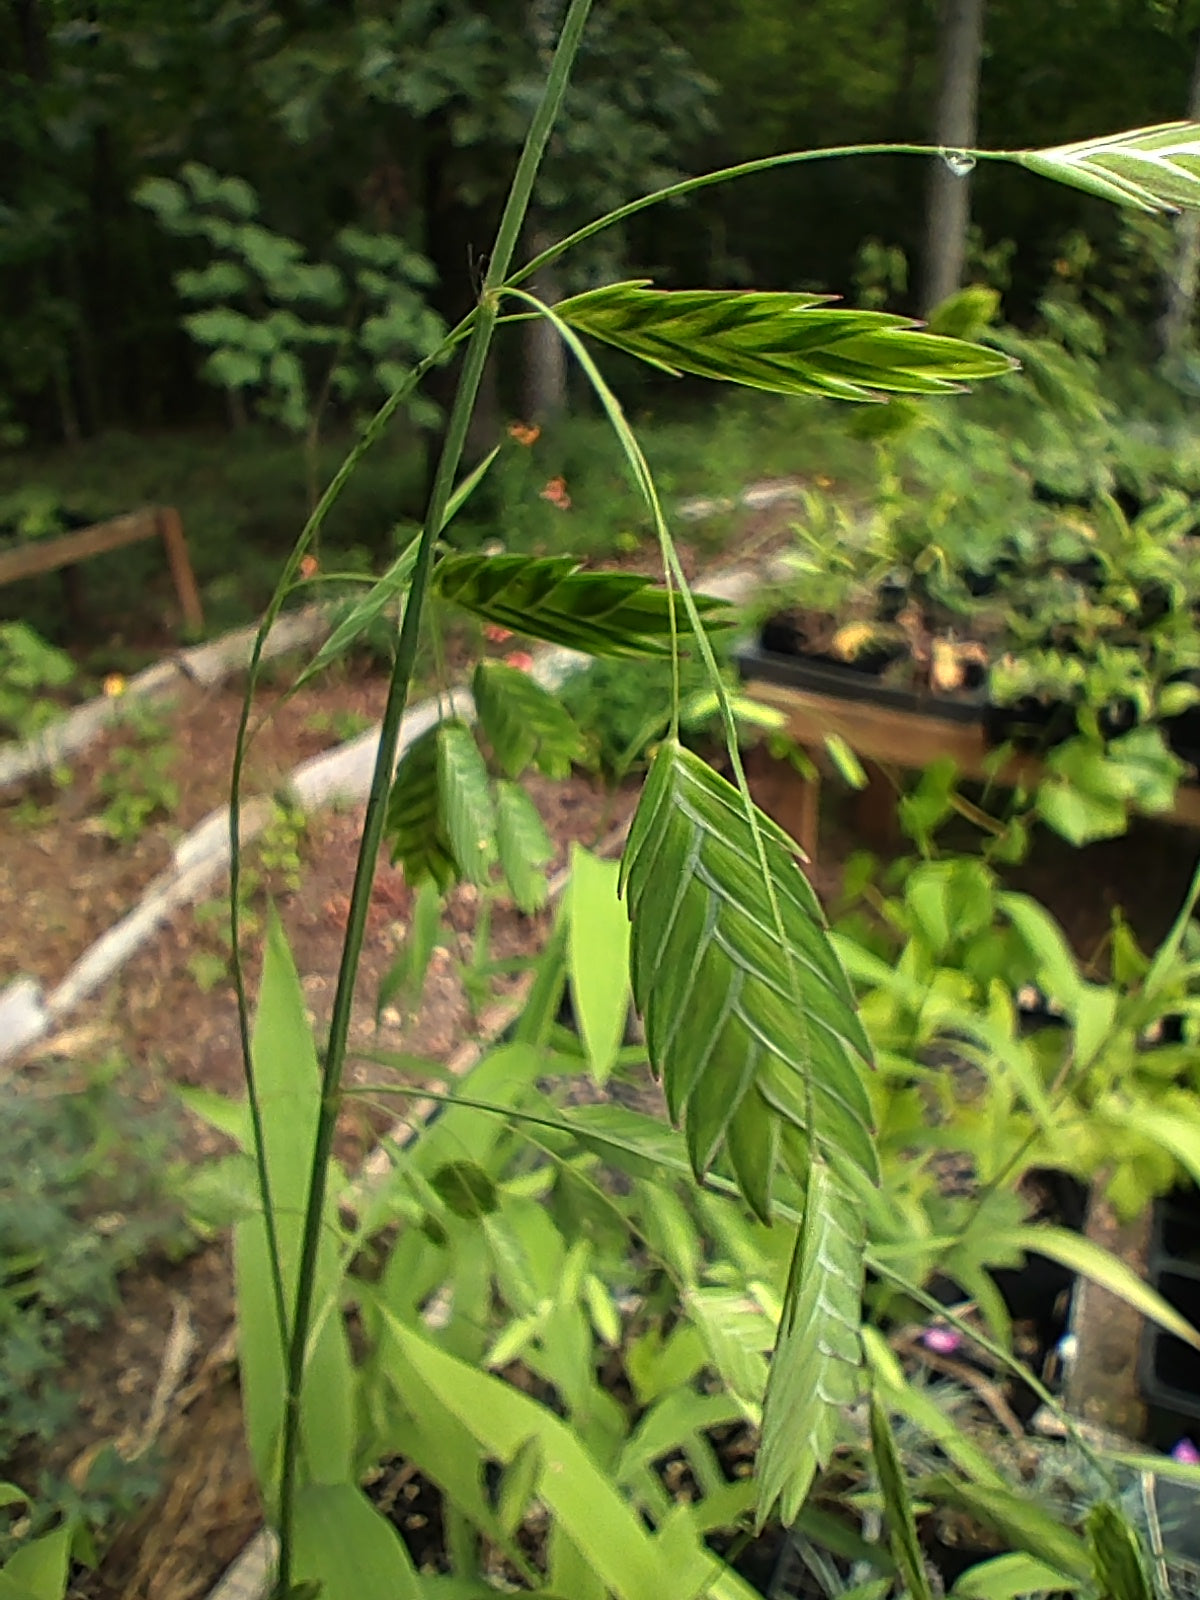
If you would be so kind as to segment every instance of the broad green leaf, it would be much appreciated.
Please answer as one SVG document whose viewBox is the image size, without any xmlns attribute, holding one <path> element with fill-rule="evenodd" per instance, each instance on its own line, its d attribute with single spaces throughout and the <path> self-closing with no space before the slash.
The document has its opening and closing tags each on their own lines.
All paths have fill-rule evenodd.
<svg viewBox="0 0 1200 1600">
<path fill-rule="evenodd" d="M 621 1600 L 641 1600 L 671 1591 L 671 1579 L 638 1515 L 613 1486 L 608 1475 L 588 1454 L 575 1431 L 543 1406 L 510 1385 L 445 1352 L 415 1328 L 408 1327 L 384 1311 L 384 1326 L 400 1394 L 417 1387 L 466 1427 L 487 1455 L 506 1467 L 535 1444 L 544 1462 L 538 1494 L 563 1532 L 581 1550 L 597 1577 Z"/>
<path fill-rule="evenodd" d="M 266 1164 L 270 1179 L 287 1307 L 294 1302 L 320 1092 L 318 1065 L 300 981 L 279 919 L 271 912 L 251 1053 L 263 1112 Z M 314 1303 L 320 1324 L 311 1341 L 302 1404 L 302 1441 L 307 1478 L 320 1483 L 352 1482 L 354 1467 L 353 1373 L 346 1333 L 335 1303 L 341 1276 L 337 1248 L 339 1229 L 335 1186 L 331 1185 L 318 1257 Z M 261 1214 L 236 1224 L 234 1240 L 242 1395 L 251 1454 L 264 1494 L 273 1494 L 277 1449 L 283 1417 L 285 1363 L 272 1293 L 266 1227 Z M 332 1297 L 333 1314 L 318 1315 Z"/>
<path fill-rule="evenodd" d="M 725 1394 L 702 1394 L 689 1387 L 681 1387 L 669 1391 L 647 1409 L 622 1447 L 614 1476 L 621 1485 L 632 1485 L 639 1470 L 684 1449 L 691 1438 L 710 1429 L 737 1425 L 743 1418 L 742 1410 Z"/>
<path fill-rule="evenodd" d="M 351 1483 L 311 1484 L 296 1496 L 294 1568 L 299 1580 L 320 1583 L 320 1600 L 422 1600 L 424 1588 L 400 1535 L 357 1487 Z"/>
<path fill-rule="evenodd" d="M 781 1522 L 789 1526 L 799 1513 L 818 1469 L 829 1463 L 842 1411 L 858 1397 L 860 1377 L 864 1234 L 860 1212 L 823 1160 L 811 1159 L 803 1218 L 797 1238 L 776 1346 L 770 1368 L 758 1465 L 760 1485 L 757 1520 L 760 1530 L 778 1504 Z"/>
<path fill-rule="evenodd" d="M 419 540 L 414 539 L 370 589 L 350 609 L 322 644 L 307 667 L 303 670 L 288 693 L 293 694 L 327 667 L 347 653 L 357 640 L 363 636 L 389 608 L 407 592 L 415 564 Z"/>
<path fill-rule="evenodd" d="M 877 1393 L 872 1391 L 870 1407 L 870 1431 L 873 1463 L 881 1488 L 892 1552 L 912 1600 L 934 1600 L 918 1535 L 915 1515 L 903 1465 L 887 1412 Z"/>
<path fill-rule="evenodd" d="M 481 887 L 487 882 L 496 852 L 496 818 L 486 766 L 471 729 L 463 721 L 443 720 L 438 729 L 438 794 L 441 829 L 463 878 Z"/>
<path fill-rule="evenodd" d="M 13 1586 L 11 1600 L 17 1600 L 17 1594 L 29 1600 L 62 1600 L 66 1593 L 74 1533 L 72 1523 L 66 1522 L 59 1527 L 27 1542 L 17 1549 L 0 1572 L 0 1600 L 10 1600 L 8 1585 Z"/>
<path fill-rule="evenodd" d="M 772 1320 L 758 1303 L 734 1289 L 698 1288 L 688 1292 L 684 1301 L 685 1308 L 700 1331 L 711 1364 L 720 1377 L 725 1388 L 737 1401 L 747 1419 L 756 1427 L 760 1425 L 769 1372 L 767 1357 L 774 1341 L 775 1329 Z"/>
<path fill-rule="evenodd" d="M 571 847 L 571 873 L 565 898 L 568 933 L 568 970 L 577 1021 L 596 1083 L 605 1083 L 617 1059 L 628 1018 L 630 924 L 618 894 L 619 863 L 602 859 L 576 844 Z"/>
<path fill-rule="evenodd" d="M 1195 1183 L 1200 1184 L 1200 1117 L 1190 1103 L 1186 1106 L 1172 1105 L 1171 1110 L 1161 1109 L 1145 1099 L 1114 1099 L 1102 1102 L 1104 1110 L 1114 1125 L 1163 1148 L 1178 1160 Z"/>
<path fill-rule="evenodd" d="M 918 324 L 904 317 L 882 312 L 829 308 L 829 296 L 776 292 L 704 290 L 664 291 L 650 289 L 643 280 L 588 291 L 555 306 L 556 314 L 565 324 L 674 375 L 687 373 L 777 393 L 823 395 L 849 400 L 873 400 L 885 393 L 935 394 L 956 391 L 964 381 L 999 376 L 1011 370 L 1014 362 L 993 349 L 918 331 Z"/>
<path fill-rule="evenodd" d="M 1111 1036 L 1116 1017 L 1118 1000 L 1117 990 L 1113 987 L 1085 982 L 1081 982 L 1075 998 L 1073 1013 L 1075 1028 L 1075 1061 L 1079 1067 L 1086 1067 L 1094 1060 Z"/>
<path fill-rule="evenodd" d="M 1126 808 L 1122 801 L 1105 796 L 1093 795 L 1079 789 L 1066 779 L 1046 778 L 1037 788 L 1036 809 L 1043 821 L 1071 843 L 1080 846 L 1102 839 L 1120 836 L 1127 827 Z"/>
<path fill-rule="evenodd" d="M 1011 158 L 1032 171 L 1122 205 L 1153 213 L 1169 212 L 1176 209 L 1200 209 L 1200 123 L 1178 121 L 1046 149 L 1015 153 Z"/>
<path fill-rule="evenodd" d="M 1058 1570 L 1031 1556 L 1018 1553 L 1011 1553 L 986 1560 L 971 1568 L 960 1577 L 950 1592 L 950 1600 L 1028 1600 L 1028 1597 L 1065 1592 L 1076 1593 L 1083 1587 L 1082 1580 L 1071 1580 Z"/>
<path fill-rule="evenodd" d="M 1092 1552 L 1099 1592 L 1108 1600 L 1160 1600 L 1140 1537 L 1117 1505 L 1104 1502 L 1094 1507 L 1087 1518 L 1085 1528 Z"/>
<path fill-rule="evenodd" d="M 496 839 L 499 862 L 514 902 L 521 912 L 531 914 L 541 909 L 547 902 L 548 886 L 542 869 L 554 858 L 554 847 L 539 811 L 526 790 L 518 783 L 500 779 L 496 786 Z"/>
<path fill-rule="evenodd" d="M 1124 1300 L 1142 1315 L 1195 1348 L 1200 1350 L 1200 1334 L 1157 1292 L 1148 1285 L 1125 1263 L 1085 1237 L 1058 1227 L 1036 1224 L 997 1232 L 992 1238 L 997 1251 L 1015 1247 L 1023 1251 L 1041 1254 L 1090 1279 L 1115 1296 Z"/>
<path fill-rule="evenodd" d="M 456 554 L 444 557 L 436 569 L 435 581 L 442 596 L 487 621 L 520 633 L 592 655 L 618 657 L 669 656 L 671 649 L 671 601 L 668 591 L 654 586 L 647 578 L 627 573 L 583 572 L 574 557 L 530 557 L 511 555 Z M 719 600 L 697 595 L 696 602 L 708 628 L 731 626 L 734 619 L 728 607 Z M 681 605 L 677 603 L 679 631 L 686 641 L 687 629 Z"/>
<path fill-rule="evenodd" d="M 1026 894 L 1004 892 L 997 896 L 997 906 L 1012 922 L 1034 959 L 1039 982 L 1050 998 L 1056 1000 L 1070 1012 L 1074 1009 L 1082 982 L 1076 961 L 1059 924 L 1039 903 Z"/>
<path fill-rule="evenodd" d="M 251 1148 L 251 1127 L 249 1109 L 244 1100 L 237 1100 L 216 1091 L 186 1085 L 177 1087 L 175 1094 L 188 1111 L 234 1141 L 245 1151 Z"/>
<path fill-rule="evenodd" d="M 741 795 L 693 754 L 668 739 L 655 756 L 627 842 L 622 863 L 622 884 L 632 924 L 631 971 L 635 1001 L 645 1017 L 648 1056 L 664 1083 L 671 1119 L 683 1122 L 694 1172 L 703 1175 L 725 1145 L 741 1190 L 760 1217 L 768 1217 L 779 1120 L 800 1129 L 822 1151 L 849 1161 L 874 1178 L 878 1169 L 864 1069 L 871 1052 L 844 972 L 831 946 L 819 904 L 796 862 L 793 841 L 756 808 L 752 825 Z"/>
<path fill-rule="evenodd" d="M 398 763 L 388 804 L 385 837 L 391 842 L 392 860 L 401 864 L 410 887 L 416 887 L 428 879 L 443 893 L 459 879 L 459 866 L 444 827 L 440 788 L 439 738 L 441 726 L 436 724 L 416 738 Z"/>
<path fill-rule="evenodd" d="M 1145 725 L 1109 742 L 1105 755 L 1118 775 L 1129 802 L 1147 814 L 1159 814 L 1169 811 L 1174 805 L 1180 781 L 1187 771 L 1185 764 L 1171 751 L 1160 727 Z"/>
<path fill-rule="evenodd" d="M 491 661 L 480 661 L 474 673 L 472 691 L 479 722 L 499 765 L 511 780 L 520 777 L 530 765 L 551 778 L 568 778 L 574 764 L 583 762 L 587 752 L 581 731 L 557 697 L 542 687 L 528 673 Z"/>
<path fill-rule="evenodd" d="M 44 1596 L 28 1588 L 9 1575 L 6 1567 L 0 1570 L 0 1600 L 45 1600 Z M 54 1600 L 61 1600 L 65 1590 L 54 1596 Z"/>
<path fill-rule="evenodd" d="M 653 1179 L 665 1168 L 682 1175 L 689 1171 L 685 1147 L 679 1134 L 658 1118 L 614 1103 L 572 1106 L 562 1113 L 581 1144 L 596 1151 L 603 1159 L 636 1177 Z"/>
</svg>

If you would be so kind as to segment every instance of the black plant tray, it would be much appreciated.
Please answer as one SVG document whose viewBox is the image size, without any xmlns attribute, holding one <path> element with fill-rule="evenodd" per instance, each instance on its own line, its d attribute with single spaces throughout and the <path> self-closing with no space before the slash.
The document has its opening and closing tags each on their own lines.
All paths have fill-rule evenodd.
<svg viewBox="0 0 1200 1600">
<path fill-rule="evenodd" d="M 1151 1284 L 1194 1325 L 1200 1322 L 1200 1193 L 1186 1188 L 1155 1202 L 1147 1275 Z M 1200 1353 L 1174 1336 L 1147 1321 L 1142 1342 L 1140 1372 L 1142 1391 L 1148 1404 L 1181 1419 L 1200 1420 Z"/>
<path fill-rule="evenodd" d="M 766 682 L 832 698 L 865 702 L 898 712 L 922 714 L 960 723 L 976 723 L 982 720 L 986 705 L 986 695 L 982 690 L 951 696 L 941 696 L 884 685 L 876 674 L 845 664 L 765 650 L 758 643 L 741 647 L 735 654 L 736 665 L 742 680 Z"/>
</svg>

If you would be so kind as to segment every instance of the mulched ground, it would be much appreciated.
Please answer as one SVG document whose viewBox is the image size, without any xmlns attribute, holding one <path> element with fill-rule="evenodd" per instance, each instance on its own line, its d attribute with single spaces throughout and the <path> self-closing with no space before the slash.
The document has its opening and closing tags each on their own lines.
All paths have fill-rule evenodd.
<svg viewBox="0 0 1200 1600">
<path fill-rule="evenodd" d="M 0 984 L 20 972 L 53 986 L 94 941 L 137 902 L 155 876 L 169 866 L 174 844 L 208 814 L 227 802 L 233 743 L 242 705 L 241 685 L 233 681 L 208 690 L 189 684 L 172 700 L 146 711 L 164 731 L 152 741 L 140 741 L 132 729 L 114 728 L 77 758 L 69 786 L 57 791 L 46 778 L 0 794 L 0 902 L 7 910 L 0 927 Z M 279 687 L 267 688 L 260 697 L 261 728 L 255 738 L 245 778 L 245 793 L 276 793 L 296 764 L 337 744 L 349 718 L 369 727 L 381 713 L 387 687 L 380 677 L 355 674 L 316 684 L 289 701 Z M 170 816 L 154 817 L 135 841 L 117 844 L 105 836 L 97 820 L 107 802 L 102 788 L 119 750 L 132 750 L 137 761 L 150 762 L 159 746 L 170 750 L 168 774 L 178 787 L 179 805 Z"/>
</svg>

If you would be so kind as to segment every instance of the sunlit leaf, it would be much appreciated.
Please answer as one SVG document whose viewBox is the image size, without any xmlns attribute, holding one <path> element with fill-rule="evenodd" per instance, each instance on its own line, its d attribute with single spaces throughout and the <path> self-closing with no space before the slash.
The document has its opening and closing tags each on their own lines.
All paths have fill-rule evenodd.
<svg viewBox="0 0 1200 1600">
<path fill-rule="evenodd" d="M 761 1528 L 777 1505 L 784 1525 L 794 1522 L 818 1469 L 827 1464 L 835 1442 L 841 1413 L 858 1395 L 862 1354 L 859 1332 L 863 1278 L 864 1233 L 861 1212 L 822 1160 L 811 1161 L 804 1214 L 796 1243 L 776 1347 L 771 1361 L 758 1466 L 760 1485 L 757 1518 Z"/>
<path fill-rule="evenodd" d="M 384 1328 L 394 1379 L 409 1404 L 451 1415 L 468 1429 L 486 1454 L 506 1468 L 535 1447 L 544 1464 L 537 1493 L 559 1526 L 587 1557 L 595 1573 L 619 1600 L 641 1600 L 671 1591 L 670 1577 L 655 1544 L 636 1513 L 585 1449 L 577 1432 L 529 1396 L 505 1382 L 452 1356 L 415 1328 L 408 1327 L 385 1311 Z"/>
<path fill-rule="evenodd" d="M 1030 1495 L 945 1477 L 936 1477 L 914 1484 L 915 1493 L 963 1509 L 1001 1534 L 1013 1550 L 1025 1553 L 1064 1575 L 1069 1580 L 1088 1580 L 1092 1575 L 1092 1562 L 1083 1541 Z M 1069 1581 L 1061 1586 L 1068 1589 L 1077 1586 Z"/>
<path fill-rule="evenodd" d="M 1200 1333 L 1157 1292 L 1144 1282 L 1127 1264 L 1087 1238 L 1064 1228 L 1035 1224 L 999 1232 L 993 1236 L 992 1244 L 997 1251 L 1012 1247 L 1046 1256 L 1087 1277 L 1111 1294 L 1122 1299 L 1148 1319 L 1195 1348 L 1200 1350 Z"/>
<path fill-rule="evenodd" d="M 602 1084 L 611 1072 L 624 1036 L 629 1004 L 629 921 L 618 895 L 619 864 L 601 858 L 575 844 L 571 852 L 571 874 L 564 902 L 568 924 L 568 969 L 575 1012 L 594 1078 Z"/>
<path fill-rule="evenodd" d="M 559 699 L 524 672 L 492 661 L 480 661 L 474 673 L 472 691 L 479 722 L 497 761 L 509 778 L 518 778 L 531 765 L 549 777 L 566 779 L 575 763 L 584 761 L 586 749 L 582 733 Z"/>
<path fill-rule="evenodd" d="M 601 287 L 560 303 L 555 312 L 568 325 L 673 374 L 687 373 L 779 393 L 824 395 L 849 400 L 873 400 L 885 393 L 937 394 L 957 390 L 965 381 L 1003 375 L 1014 363 L 995 350 L 923 332 L 908 318 L 888 313 L 829 307 L 827 295 L 754 291 L 658 291 L 641 281 Z"/>
<path fill-rule="evenodd" d="M 650 1062 L 663 1079 L 670 1115 L 683 1122 L 694 1171 L 703 1175 L 726 1144 L 739 1186 L 760 1216 L 768 1215 L 778 1125 L 782 1119 L 874 1178 L 878 1169 L 864 1071 L 871 1049 L 854 1008 L 848 980 L 830 944 L 819 904 L 795 859 L 796 846 L 765 814 L 754 813 L 768 874 L 764 881 L 755 836 L 740 794 L 700 759 L 673 741 L 664 741 L 655 757 L 626 846 L 621 878 L 632 924 L 631 971 L 635 1001 L 644 1016 Z"/>
<path fill-rule="evenodd" d="M 1042 175 L 1122 205 L 1153 213 L 1168 212 L 1179 209 L 1200 209 L 1200 123 L 1179 121 L 1046 149 L 1016 153 L 1010 158 Z"/>
<path fill-rule="evenodd" d="M 554 858 L 554 847 L 539 811 L 527 792 L 521 785 L 501 779 L 496 786 L 496 836 L 499 864 L 517 908 L 525 914 L 532 914 L 545 906 L 548 896 L 548 885 L 542 869 Z"/>
<path fill-rule="evenodd" d="M 0 1600 L 60 1600 L 66 1595 L 74 1534 L 71 1522 L 64 1522 L 61 1526 L 26 1542 L 19 1547 L 0 1570 Z"/>
<path fill-rule="evenodd" d="M 1018 1553 L 1011 1553 L 980 1562 L 963 1573 L 950 1592 L 950 1600 L 1026 1600 L 1032 1596 L 1077 1592 L 1083 1585 L 1082 1580 L 1070 1580 L 1058 1570 L 1031 1556 Z"/>
<path fill-rule="evenodd" d="M 282 927 L 271 914 L 252 1046 L 254 1066 L 265 1126 L 266 1162 L 271 1184 L 286 1303 L 294 1299 L 320 1094 L 319 1069 L 303 991 Z M 284 1407 L 284 1362 L 271 1288 L 265 1225 L 261 1213 L 237 1224 L 234 1233 L 241 1387 L 252 1458 L 263 1490 L 272 1487 Z M 354 1471 L 353 1373 L 346 1333 L 339 1314 L 325 1317 L 312 1345 L 302 1403 L 302 1436 L 309 1477 L 320 1482 L 349 1481 Z M 335 1294 L 339 1280 L 337 1198 L 332 1185 L 318 1254 L 316 1304 Z"/>
<path fill-rule="evenodd" d="M 372 1505 L 360 1489 L 349 1483 L 311 1485 L 297 1495 L 294 1567 L 301 1580 L 319 1584 L 320 1600 L 421 1600 L 424 1589 L 402 1539 L 384 1515 Z"/>
<path fill-rule="evenodd" d="M 622 657 L 670 655 L 671 614 L 669 593 L 636 574 L 580 571 L 578 562 L 571 556 L 542 558 L 508 555 L 455 554 L 442 559 L 435 572 L 437 586 L 442 596 L 489 622 L 520 633 L 592 655 Z M 734 618 L 725 602 L 699 595 L 695 601 L 708 627 L 732 626 Z M 686 640 L 687 627 L 679 606 L 679 626 Z"/>
<path fill-rule="evenodd" d="M 443 893 L 457 881 L 460 869 L 445 829 L 440 796 L 439 725 L 434 725 L 414 740 L 398 763 L 388 804 L 385 834 L 391 845 L 392 860 L 401 864 L 410 887 L 430 879 Z"/>
<path fill-rule="evenodd" d="M 461 876 L 477 886 L 486 883 L 496 852 L 496 817 L 486 766 L 471 729 L 462 721 L 447 719 L 437 728 L 439 810 L 442 829 Z"/>
</svg>

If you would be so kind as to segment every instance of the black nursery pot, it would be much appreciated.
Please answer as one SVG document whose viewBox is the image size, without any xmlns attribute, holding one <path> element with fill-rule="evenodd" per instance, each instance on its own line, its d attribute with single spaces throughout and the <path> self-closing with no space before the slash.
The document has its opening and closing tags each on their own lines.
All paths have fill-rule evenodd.
<svg viewBox="0 0 1200 1600">
<path fill-rule="evenodd" d="M 1182 760 L 1200 769 L 1200 703 L 1177 715 L 1163 720 L 1161 726 L 1173 752 Z M 1191 671 L 1177 675 L 1169 682 L 1186 682 L 1200 687 L 1200 672 Z"/>
<path fill-rule="evenodd" d="M 956 721 L 977 722 L 984 712 L 983 689 L 956 696 L 938 696 L 881 683 L 882 674 L 889 665 L 904 658 L 906 647 L 902 645 L 866 649 L 850 661 L 804 651 L 805 635 L 792 618 L 785 616 L 769 619 L 761 628 L 758 642 L 745 645 L 735 653 L 736 666 L 743 681 L 772 683 L 835 699 L 864 701 L 901 712 L 920 712 Z"/>
<path fill-rule="evenodd" d="M 1161 1448 L 1169 1448 L 1184 1432 L 1194 1432 L 1200 1417 L 1200 1351 L 1147 1321 L 1142 1340 L 1140 1372 L 1143 1394 L 1151 1410 L 1151 1440 Z M 1155 1202 L 1147 1276 L 1150 1282 L 1191 1324 L 1200 1323 L 1200 1193 L 1189 1185 Z"/>
<path fill-rule="evenodd" d="M 1075 708 L 1066 702 L 1045 702 L 1032 696 L 1023 696 L 1009 704 L 1001 705 L 989 702 L 984 711 L 985 734 L 991 745 L 1011 744 L 1018 750 L 1034 752 L 1049 749 L 1071 737 L 1076 730 Z"/>
</svg>

